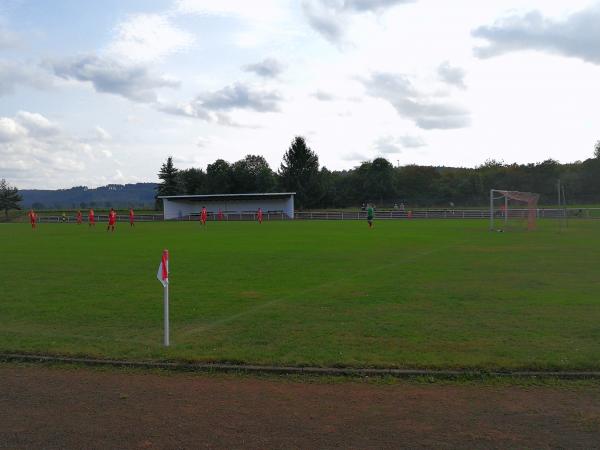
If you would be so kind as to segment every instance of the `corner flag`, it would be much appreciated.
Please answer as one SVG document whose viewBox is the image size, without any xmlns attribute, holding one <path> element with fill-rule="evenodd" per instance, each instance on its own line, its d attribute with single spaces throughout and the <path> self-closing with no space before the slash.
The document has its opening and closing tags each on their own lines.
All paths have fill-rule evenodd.
<svg viewBox="0 0 600 450">
<path fill-rule="evenodd" d="M 169 333 L 169 262 L 169 254 L 167 248 L 163 252 L 161 262 L 159 266 L 157 274 L 157 278 L 163 286 L 164 316 L 164 336 L 163 343 L 167 348 L 170 344 Z"/>
<path fill-rule="evenodd" d="M 168 250 L 164 249 L 162 257 L 161 262 L 159 266 L 157 274 L 157 278 L 165 288 L 168 284 Z"/>
</svg>

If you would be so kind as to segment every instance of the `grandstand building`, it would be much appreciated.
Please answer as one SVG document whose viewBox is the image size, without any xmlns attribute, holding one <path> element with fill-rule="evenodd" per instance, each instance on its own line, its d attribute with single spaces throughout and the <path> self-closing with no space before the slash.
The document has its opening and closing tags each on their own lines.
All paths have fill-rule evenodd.
<svg viewBox="0 0 600 450">
<path fill-rule="evenodd" d="M 249 219 L 253 217 L 258 209 L 262 208 L 263 213 L 268 217 L 290 219 L 294 218 L 294 193 L 249 193 L 247 194 L 223 194 L 158 196 L 163 201 L 164 219 L 167 220 L 191 218 L 200 214 L 202 207 L 206 207 L 210 217 L 216 217 L 220 210 L 225 219 Z"/>
</svg>

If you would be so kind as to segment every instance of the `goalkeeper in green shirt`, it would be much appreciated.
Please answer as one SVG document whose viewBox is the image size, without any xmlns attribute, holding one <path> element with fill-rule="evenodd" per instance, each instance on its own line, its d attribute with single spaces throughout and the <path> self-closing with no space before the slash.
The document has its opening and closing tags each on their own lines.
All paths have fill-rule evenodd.
<svg viewBox="0 0 600 450">
<path fill-rule="evenodd" d="M 367 221 L 370 229 L 371 228 L 373 227 L 374 210 L 373 206 L 369 204 L 368 206 L 367 204 Z"/>
</svg>

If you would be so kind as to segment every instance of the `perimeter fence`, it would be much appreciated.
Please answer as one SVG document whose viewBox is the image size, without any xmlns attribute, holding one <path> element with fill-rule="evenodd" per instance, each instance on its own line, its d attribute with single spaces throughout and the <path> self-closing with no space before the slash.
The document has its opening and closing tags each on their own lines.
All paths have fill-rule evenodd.
<svg viewBox="0 0 600 450">
<path fill-rule="evenodd" d="M 395 210 L 383 210 L 374 212 L 374 219 L 379 220 L 424 219 L 490 219 L 490 209 L 416 209 L 403 211 Z M 553 209 L 539 208 L 537 212 L 537 219 L 600 219 L 600 208 L 579 208 Z M 296 211 L 294 220 L 366 220 L 368 212 L 364 211 Z M 223 213 L 221 217 L 215 214 L 208 214 L 208 221 L 251 221 L 256 220 L 256 213 L 251 211 L 237 213 Z M 76 223 L 76 217 L 72 215 L 62 216 L 51 216 L 45 215 L 38 218 L 40 223 Z M 291 220 L 284 212 L 264 212 L 263 221 L 272 221 Z M 146 222 L 163 221 L 164 217 L 161 213 L 151 215 L 135 215 L 135 222 Z M 527 218 L 528 209 L 509 209 L 507 218 Z M 180 216 L 169 221 L 199 221 L 199 214 Z M 95 215 L 96 222 L 108 222 L 108 215 Z M 117 221 L 129 223 L 129 215 L 117 215 Z M 504 217 L 504 210 L 498 209 L 494 211 L 495 217 Z M 87 217 L 83 217 L 83 224 L 87 223 Z"/>
<path fill-rule="evenodd" d="M 490 219 L 490 209 L 423 209 L 421 210 L 412 210 L 400 211 L 396 210 L 374 211 L 374 218 L 378 220 L 411 219 Z M 600 219 L 600 208 L 568 208 L 566 209 L 537 209 L 537 218 L 542 219 L 587 218 Z M 295 219 L 300 220 L 366 220 L 367 216 L 367 211 L 315 211 L 313 212 L 295 212 Z M 508 218 L 526 218 L 529 210 L 525 208 L 523 209 L 510 209 L 508 212 Z M 495 210 L 494 215 L 498 217 L 504 217 L 504 210 Z"/>
</svg>

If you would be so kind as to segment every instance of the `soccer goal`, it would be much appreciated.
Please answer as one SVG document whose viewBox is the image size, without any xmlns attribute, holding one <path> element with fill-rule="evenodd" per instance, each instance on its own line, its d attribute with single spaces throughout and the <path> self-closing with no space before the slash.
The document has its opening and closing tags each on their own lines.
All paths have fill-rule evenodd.
<svg viewBox="0 0 600 450">
<path fill-rule="evenodd" d="M 490 231 L 503 230 L 508 228 L 513 225 L 518 228 L 522 227 L 521 223 L 526 222 L 528 231 L 536 229 L 537 215 L 537 207 L 539 198 L 539 194 L 526 192 L 492 189 L 490 192 Z"/>
</svg>

